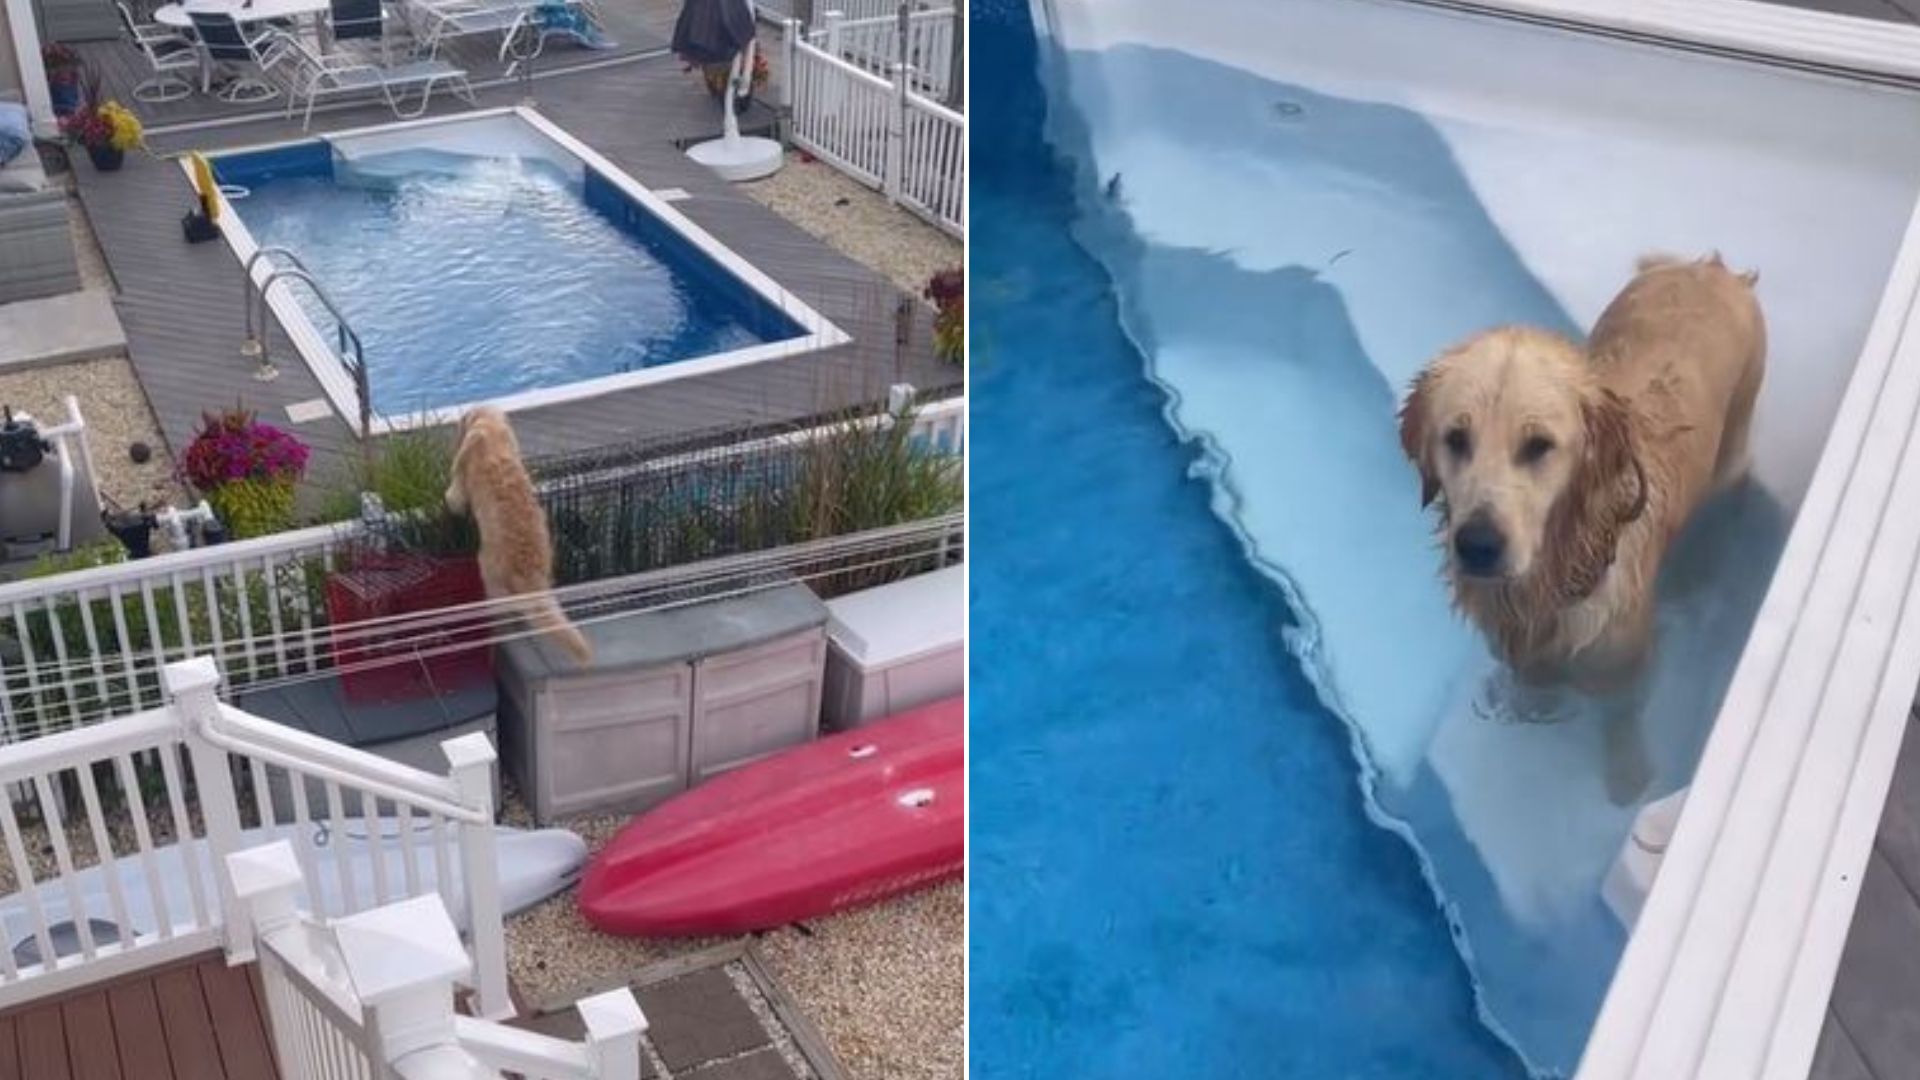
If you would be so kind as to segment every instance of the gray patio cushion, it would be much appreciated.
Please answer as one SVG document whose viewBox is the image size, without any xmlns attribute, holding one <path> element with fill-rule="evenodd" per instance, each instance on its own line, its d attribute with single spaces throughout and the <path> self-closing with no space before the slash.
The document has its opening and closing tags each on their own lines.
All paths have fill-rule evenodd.
<svg viewBox="0 0 1920 1080">
<path fill-rule="evenodd" d="M 498 690 L 491 678 L 434 696 L 407 701 L 360 703 L 347 700 L 338 678 L 323 678 L 256 692 L 243 692 L 236 696 L 235 705 L 250 713 L 351 746 L 373 746 L 457 727 L 494 713 Z"/>
</svg>

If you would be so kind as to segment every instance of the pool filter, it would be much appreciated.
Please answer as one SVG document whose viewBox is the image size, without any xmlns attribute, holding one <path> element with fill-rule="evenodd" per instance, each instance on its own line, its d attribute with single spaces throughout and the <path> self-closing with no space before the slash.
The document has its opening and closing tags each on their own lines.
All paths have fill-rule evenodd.
<svg viewBox="0 0 1920 1080">
<path fill-rule="evenodd" d="M 43 428 L 26 412 L 16 412 L 9 406 L 0 406 L 0 561 L 32 558 L 47 553 L 66 551 L 103 535 L 98 499 L 84 447 L 84 428 L 75 399 L 68 398 L 69 423 Z"/>
</svg>

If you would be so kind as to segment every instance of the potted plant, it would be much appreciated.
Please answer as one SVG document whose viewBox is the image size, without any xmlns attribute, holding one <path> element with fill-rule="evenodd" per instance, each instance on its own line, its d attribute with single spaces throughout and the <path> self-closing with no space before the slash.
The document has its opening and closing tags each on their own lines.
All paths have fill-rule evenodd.
<svg viewBox="0 0 1920 1080">
<path fill-rule="evenodd" d="M 934 323 L 934 350 L 937 357 L 945 361 L 957 364 L 963 362 L 965 345 L 964 306 L 964 271 L 958 268 L 942 270 L 932 276 L 923 294 L 936 305 L 937 312 Z"/>
<path fill-rule="evenodd" d="M 113 99 L 103 103 L 87 102 L 59 121 L 62 130 L 86 150 L 96 169 L 103 171 L 116 171 L 122 166 L 126 151 L 140 145 L 143 137 L 143 128 L 133 113 Z"/>
<path fill-rule="evenodd" d="M 310 450 L 293 435 L 258 421 L 251 411 L 238 408 L 203 415 L 201 426 L 180 461 L 182 478 L 205 497 L 235 540 L 264 535 L 289 529 L 294 519 L 295 486 L 304 473 Z"/>
<path fill-rule="evenodd" d="M 42 47 L 42 61 L 48 85 L 52 108 L 56 116 L 65 117 L 79 107 L 82 97 L 81 91 L 83 63 L 78 53 L 69 46 L 57 43 L 48 43 Z"/>
</svg>

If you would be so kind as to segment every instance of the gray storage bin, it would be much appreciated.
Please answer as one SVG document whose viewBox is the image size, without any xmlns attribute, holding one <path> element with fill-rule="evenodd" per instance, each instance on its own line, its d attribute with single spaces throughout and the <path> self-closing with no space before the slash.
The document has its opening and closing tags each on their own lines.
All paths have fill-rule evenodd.
<svg viewBox="0 0 1920 1080">
<path fill-rule="evenodd" d="M 642 810 L 710 776 L 812 738 L 817 734 L 825 651 L 826 608 L 804 585 L 787 585 L 745 596 L 582 625 L 595 650 L 594 663 L 583 669 L 542 637 L 518 639 L 500 647 L 502 756 L 538 821 L 591 812 Z"/>
</svg>

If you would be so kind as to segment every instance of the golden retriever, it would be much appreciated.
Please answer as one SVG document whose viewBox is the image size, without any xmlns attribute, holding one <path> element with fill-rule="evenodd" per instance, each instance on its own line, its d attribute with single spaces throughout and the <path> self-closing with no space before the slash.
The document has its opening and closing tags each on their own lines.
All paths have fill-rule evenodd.
<svg viewBox="0 0 1920 1080">
<path fill-rule="evenodd" d="M 1693 262 L 1652 255 L 1596 322 L 1586 348 L 1537 328 L 1504 327 L 1481 333 L 1438 357 L 1417 377 L 1399 415 L 1402 447 L 1421 473 L 1423 505 L 1440 499 L 1440 529 L 1454 601 L 1524 683 L 1605 692 L 1632 683 L 1651 648 L 1656 575 L 1668 546 L 1706 496 L 1744 477 L 1751 418 L 1764 374 L 1765 330 L 1750 274 L 1733 273 L 1715 255 Z"/>
<path fill-rule="evenodd" d="M 582 666 L 592 661 L 592 647 L 581 631 L 568 620 L 552 594 L 552 546 L 544 514 L 524 466 L 517 440 L 502 410 L 481 405 L 461 417 L 457 447 L 451 467 L 452 480 L 444 496 L 447 507 L 457 513 L 471 512 L 480 533 L 479 565 L 487 597 L 526 596 L 519 612 L 532 626 L 551 635 Z"/>
</svg>

